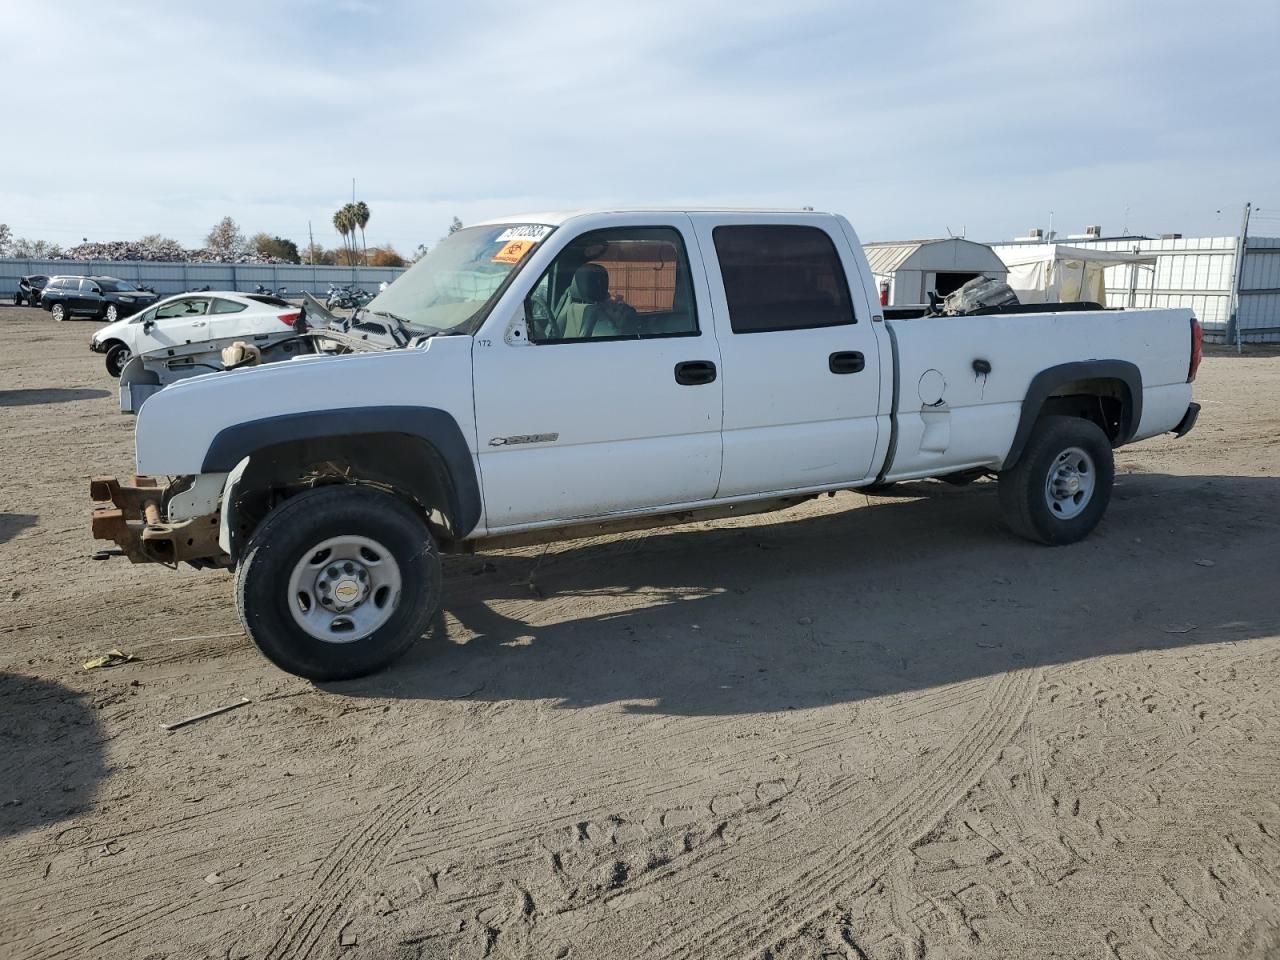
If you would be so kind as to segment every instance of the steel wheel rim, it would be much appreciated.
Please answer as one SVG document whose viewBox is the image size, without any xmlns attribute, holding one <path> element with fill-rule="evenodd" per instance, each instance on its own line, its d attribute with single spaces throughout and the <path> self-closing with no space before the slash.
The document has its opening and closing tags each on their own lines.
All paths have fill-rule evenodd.
<svg viewBox="0 0 1280 960">
<path fill-rule="evenodd" d="M 1097 484 L 1097 473 L 1096 466 L 1091 456 L 1081 448 L 1074 446 L 1061 451 L 1050 466 L 1046 478 L 1044 492 L 1046 504 L 1051 515 L 1060 520 L 1070 520 L 1082 513 L 1091 501 Z"/>
<path fill-rule="evenodd" d="M 121 373 L 131 358 L 131 352 L 126 348 L 120 348 L 115 353 L 115 359 L 113 365 L 116 372 Z"/>
<path fill-rule="evenodd" d="M 285 600 L 295 623 L 311 637 L 329 643 L 342 644 L 360 641 L 387 623 L 398 607 L 402 582 L 399 566 L 391 552 L 377 541 L 361 536 L 341 536 L 325 540 L 306 551 L 293 568 Z"/>
</svg>

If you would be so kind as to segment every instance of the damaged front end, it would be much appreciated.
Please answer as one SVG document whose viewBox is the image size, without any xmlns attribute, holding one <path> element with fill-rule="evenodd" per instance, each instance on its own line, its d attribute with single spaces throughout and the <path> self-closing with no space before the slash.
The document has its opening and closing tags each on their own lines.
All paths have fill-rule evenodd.
<svg viewBox="0 0 1280 960">
<path fill-rule="evenodd" d="M 194 477 L 183 477 L 162 485 L 153 477 L 135 476 L 131 484 L 106 476 L 91 478 L 90 493 L 94 503 L 91 525 L 93 538 L 115 542 L 132 563 L 154 562 L 172 566 L 185 562 L 197 568 L 231 567 L 231 559 L 219 544 L 220 514 L 218 510 L 171 522 L 169 508 L 171 499 L 191 489 Z"/>
</svg>

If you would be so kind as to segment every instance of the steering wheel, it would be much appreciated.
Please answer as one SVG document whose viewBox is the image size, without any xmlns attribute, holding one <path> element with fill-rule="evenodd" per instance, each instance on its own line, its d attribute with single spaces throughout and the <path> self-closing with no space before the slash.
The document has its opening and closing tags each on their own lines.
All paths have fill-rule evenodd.
<svg viewBox="0 0 1280 960">
<path fill-rule="evenodd" d="M 530 339 L 546 340 L 560 339 L 562 335 L 552 311 L 545 297 L 541 294 L 535 292 L 530 294 L 527 300 L 528 307 L 527 318 L 533 334 Z"/>
</svg>

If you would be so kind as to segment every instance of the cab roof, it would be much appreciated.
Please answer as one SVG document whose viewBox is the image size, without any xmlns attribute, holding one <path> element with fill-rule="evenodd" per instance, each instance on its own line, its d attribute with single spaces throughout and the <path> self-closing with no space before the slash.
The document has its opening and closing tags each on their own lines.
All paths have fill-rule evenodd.
<svg viewBox="0 0 1280 960">
<path fill-rule="evenodd" d="M 789 215 L 830 215 L 825 211 L 801 208 L 776 208 L 669 206 L 640 206 L 588 208 L 569 210 L 546 211 L 487 219 L 468 226 L 488 226 L 512 223 L 534 223 L 557 226 L 571 219 L 589 215 L 651 213 L 715 213 Z"/>
</svg>

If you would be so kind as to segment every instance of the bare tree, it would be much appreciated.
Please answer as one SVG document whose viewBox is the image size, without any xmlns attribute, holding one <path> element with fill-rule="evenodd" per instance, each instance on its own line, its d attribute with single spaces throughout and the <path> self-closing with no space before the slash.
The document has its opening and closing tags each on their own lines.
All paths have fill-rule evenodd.
<svg viewBox="0 0 1280 960">
<path fill-rule="evenodd" d="M 464 228 L 463 222 L 456 216 L 454 216 L 448 229 L 448 235 L 451 235 Z"/>
<path fill-rule="evenodd" d="M 8 251 L 12 241 L 12 233 L 10 227 L 5 223 L 0 223 L 0 256 L 8 255 Z"/>
<path fill-rule="evenodd" d="M 245 237 L 238 225 L 230 216 L 226 216 L 213 227 L 206 238 L 206 246 L 222 259 L 230 259 L 240 254 L 244 251 L 246 243 Z"/>
</svg>

